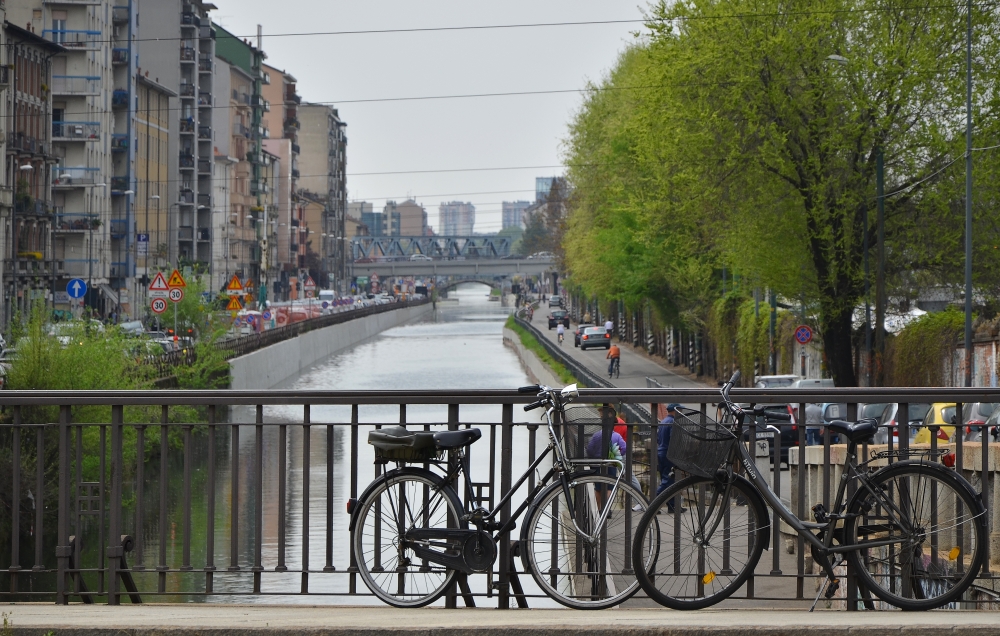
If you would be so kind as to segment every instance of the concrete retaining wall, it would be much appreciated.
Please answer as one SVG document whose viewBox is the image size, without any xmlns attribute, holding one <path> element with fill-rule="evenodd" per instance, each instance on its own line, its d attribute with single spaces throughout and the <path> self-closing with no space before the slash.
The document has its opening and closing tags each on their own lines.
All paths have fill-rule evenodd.
<svg viewBox="0 0 1000 636">
<path fill-rule="evenodd" d="M 386 312 L 319 329 L 237 358 L 230 360 L 230 388 L 236 390 L 259 390 L 275 388 L 317 362 L 385 331 L 431 313 L 434 306 L 427 304 Z"/>
<path fill-rule="evenodd" d="M 542 362 L 534 352 L 527 349 L 521 342 L 517 333 L 505 327 L 503 333 L 504 344 L 512 348 L 517 354 L 531 381 L 551 387 L 560 387 L 564 384 L 546 363 Z"/>
</svg>

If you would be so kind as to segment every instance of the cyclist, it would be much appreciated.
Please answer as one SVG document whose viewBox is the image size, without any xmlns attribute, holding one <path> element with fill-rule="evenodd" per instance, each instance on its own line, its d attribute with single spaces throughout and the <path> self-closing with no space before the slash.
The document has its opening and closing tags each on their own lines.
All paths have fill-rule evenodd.
<svg viewBox="0 0 1000 636">
<path fill-rule="evenodd" d="M 621 354 L 620 349 L 616 344 L 611 344 L 607 354 L 606 359 L 610 360 L 608 369 L 609 377 L 613 374 L 616 364 L 620 364 L 620 358 Z"/>
<path fill-rule="evenodd" d="M 558 341 L 560 345 L 562 344 L 564 339 L 565 329 L 564 325 L 561 321 L 557 326 L 557 333 Z"/>
</svg>

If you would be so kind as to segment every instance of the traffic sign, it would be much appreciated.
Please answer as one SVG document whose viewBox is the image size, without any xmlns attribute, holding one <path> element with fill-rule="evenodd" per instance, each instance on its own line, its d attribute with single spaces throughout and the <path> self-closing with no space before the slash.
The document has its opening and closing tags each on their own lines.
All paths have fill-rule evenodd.
<svg viewBox="0 0 1000 636">
<path fill-rule="evenodd" d="M 801 325 L 796 328 L 794 334 L 795 340 L 802 345 L 808 344 L 813 339 L 813 331 L 808 325 Z"/>
<path fill-rule="evenodd" d="M 227 306 L 227 310 L 232 311 L 238 311 L 242 309 L 242 305 L 239 300 L 239 298 L 235 296 L 231 296 L 229 302 Z"/>
<path fill-rule="evenodd" d="M 173 302 L 176 303 L 180 302 L 184 296 L 184 290 L 181 288 L 173 288 L 169 290 L 168 295 L 169 299 Z"/>
<path fill-rule="evenodd" d="M 231 295 L 244 293 L 244 287 L 240 280 L 238 276 L 234 274 L 230 281 L 226 287 L 226 291 Z"/>
<path fill-rule="evenodd" d="M 174 269 L 169 278 L 168 283 L 168 287 L 173 288 L 181 288 L 186 287 L 186 283 L 178 270 Z"/>
<path fill-rule="evenodd" d="M 314 281 L 311 277 L 307 275 L 307 277 L 302 287 L 306 290 L 315 289 L 316 285 Z"/>
<path fill-rule="evenodd" d="M 167 308 L 167 303 L 165 299 L 161 298 L 154 298 L 151 302 L 151 308 L 153 312 L 157 314 L 161 314 L 165 312 Z"/>
<path fill-rule="evenodd" d="M 321 305 L 322 308 L 325 309 L 329 307 L 329 302 L 325 301 L 323 301 Z"/>
<path fill-rule="evenodd" d="M 266 312 L 263 312 L 262 316 L 264 320 L 270 320 L 272 316 L 270 312 L 268 311 L 264 311 Z"/>
<path fill-rule="evenodd" d="M 84 297 L 88 289 L 85 281 L 78 278 L 76 278 L 69 281 L 67 285 L 66 291 L 69 297 L 75 299 L 79 299 Z"/>
<path fill-rule="evenodd" d="M 165 297 L 170 288 L 162 272 L 157 272 L 148 289 L 150 297 Z"/>
<path fill-rule="evenodd" d="M 252 314 L 248 314 L 246 317 L 247 324 L 252 325 L 254 324 L 255 320 L 255 316 Z"/>
</svg>

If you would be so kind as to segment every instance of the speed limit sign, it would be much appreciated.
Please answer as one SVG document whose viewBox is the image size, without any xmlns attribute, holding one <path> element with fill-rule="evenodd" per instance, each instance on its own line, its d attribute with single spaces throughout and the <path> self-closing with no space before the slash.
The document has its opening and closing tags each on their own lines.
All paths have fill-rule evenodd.
<svg viewBox="0 0 1000 636">
<path fill-rule="evenodd" d="M 168 293 L 168 296 L 171 301 L 175 303 L 179 302 L 183 299 L 184 295 L 184 290 L 181 288 L 171 288 Z"/>
<path fill-rule="evenodd" d="M 160 314 L 166 311 L 167 307 L 167 303 L 165 299 L 161 298 L 154 298 L 151 303 L 151 308 L 154 313 Z"/>
</svg>

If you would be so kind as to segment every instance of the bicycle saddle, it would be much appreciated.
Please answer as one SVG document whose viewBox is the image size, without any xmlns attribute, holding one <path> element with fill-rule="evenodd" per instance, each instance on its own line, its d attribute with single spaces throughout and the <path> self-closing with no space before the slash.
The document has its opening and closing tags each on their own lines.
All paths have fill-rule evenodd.
<svg viewBox="0 0 1000 636">
<path fill-rule="evenodd" d="M 828 425 L 831 431 L 845 436 L 853 443 L 858 443 L 873 436 L 878 428 L 878 421 L 874 418 L 866 418 L 855 422 L 849 422 L 842 420 L 833 420 Z"/>
<path fill-rule="evenodd" d="M 471 428 L 453 431 L 442 431 L 433 433 L 434 439 L 436 446 L 439 450 L 459 448 L 470 445 L 481 438 L 481 431 L 477 428 Z"/>
</svg>

